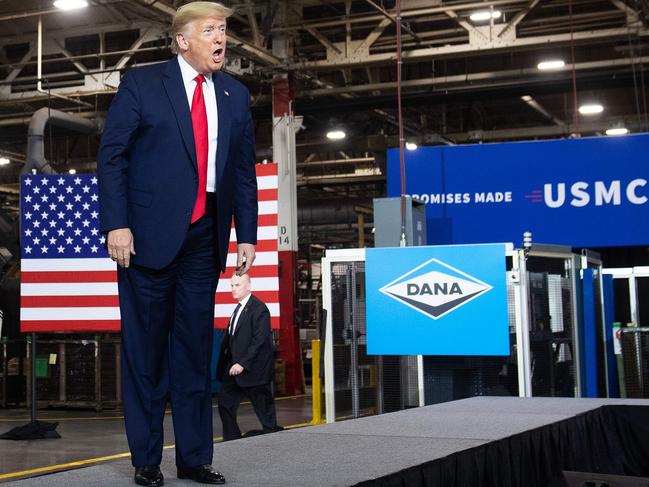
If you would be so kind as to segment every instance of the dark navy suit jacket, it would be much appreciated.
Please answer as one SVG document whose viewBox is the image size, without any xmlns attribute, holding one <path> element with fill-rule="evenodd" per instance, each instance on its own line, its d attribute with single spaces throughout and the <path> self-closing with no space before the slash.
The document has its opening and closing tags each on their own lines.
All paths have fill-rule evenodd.
<svg viewBox="0 0 649 487">
<path fill-rule="evenodd" d="M 170 264 L 181 248 L 189 226 L 197 191 L 197 166 L 190 110 L 177 58 L 173 58 L 167 62 L 131 69 L 123 77 L 107 117 L 98 154 L 100 229 L 104 233 L 116 228 L 130 228 L 133 234 L 136 254 L 131 261 L 136 264 L 157 269 Z M 249 92 L 241 83 L 221 71 L 213 74 L 218 111 L 218 135 L 216 161 L 216 208 L 217 242 L 220 270 L 225 268 L 231 224 L 234 215 L 238 243 L 256 243 L 257 221 L 257 188 L 254 165 L 255 161 L 254 128 L 249 108 Z"/>
<path fill-rule="evenodd" d="M 240 314 L 233 337 L 228 335 L 228 330 L 224 329 L 219 360 L 217 367 L 217 375 L 222 381 L 228 376 L 229 368 L 236 363 L 240 364 L 245 370 L 239 375 L 233 377 L 239 387 L 250 387 L 269 384 L 273 378 L 274 368 L 270 318 L 269 308 L 256 296 L 252 295 L 244 308 L 240 310 Z"/>
</svg>

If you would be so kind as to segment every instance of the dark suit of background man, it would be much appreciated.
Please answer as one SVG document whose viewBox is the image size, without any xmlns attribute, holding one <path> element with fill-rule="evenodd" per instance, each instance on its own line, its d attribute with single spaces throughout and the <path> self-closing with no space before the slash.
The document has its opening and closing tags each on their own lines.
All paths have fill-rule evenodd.
<svg viewBox="0 0 649 487">
<path fill-rule="evenodd" d="M 222 72 L 226 45 L 226 18 L 233 12 L 216 2 L 192 2 L 180 8 L 174 17 L 171 30 L 175 58 L 163 63 L 131 69 L 124 76 L 109 111 L 98 156 L 101 231 L 107 233 L 108 254 L 118 263 L 118 280 L 122 326 L 122 379 L 125 425 L 137 484 L 159 486 L 164 481 L 159 468 L 163 444 L 163 417 L 168 395 L 171 401 L 178 477 L 205 483 L 223 483 L 225 478 L 211 467 L 213 451 L 210 369 L 215 292 L 219 272 L 225 268 L 231 222 L 234 214 L 238 243 L 237 272 L 246 272 L 254 261 L 257 226 L 257 190 L 254 166 L 255 158 L 254 128 L 249 108 L 249 92 L 242 84 Z"/>
<path fill-rule="evenodd" d="M 238 407 L 243 396 L 248 397 L 265 433 L 273 432 L 278 430 L 276 415 L 271 386 L 274 368 L 270 321 L 270 314 L 267 306 L 250 292 L 251 283 L 248 274 L 239 276 L 235 275 L 231 278 L 232 295 L 239 302 L 232 316 L 228 327 L 224 332 L 217 369 L 219 378 L 222 384 L 219 393 L 219 411 L 223 426 L 223 435 L 224 441 L 240 438 L 241 434 L 236 418 Z"/>
</svg>

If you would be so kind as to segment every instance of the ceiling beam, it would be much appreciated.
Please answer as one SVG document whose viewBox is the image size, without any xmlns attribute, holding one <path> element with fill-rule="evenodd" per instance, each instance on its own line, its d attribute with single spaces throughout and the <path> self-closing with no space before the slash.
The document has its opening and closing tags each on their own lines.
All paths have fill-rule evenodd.
<svg viewBox="0 0 649 487">
<path fill-rule="evenodd" d="M 624 1 L 620 0 L 611 0 L 612 4 L 627 15 L 627 25 L 632 26 L 637 25 L 640 21 L 640 16 L 638 12 L 627 5 Z"/>
<path fill-rule="evenodd" d="M 402 88 L 428 88 L 432 87 L 439 88 L 460 85 L 470 91 L 473 84 L 480 82 L 501 80 L 505 79 L 515 81 L 519 78 L 523 78 L 529 82 L 541 82 L 545 80 L 555 80 L 559 78 L 569 78 L 573 68 L 572 64 L 566 64 L 564 67 L 553 72 L 542 73 L 536 68 L 529 68 L 471 73 L 406 80 L 402 82 Z M 300 96 L 309 97 L 328 96 L 346 93 L 356 93 L 381 90 L 394 90 L 398 86 L 394 80 L 390 82 L 368 83 L 361 85 L 355 85 L 335 87 L 329 86 L 325 88 L 306 90 L 300 92 Z M 618 58 L 578 63 L 574 65 L 576 71 L 603 69 L 612 69 L 642 64 L 649 64 L 649 56 L 634 58 Z"/>
<path fill-rule="evenodd" d="M 351 24 L 362 23 L 374 23 L 383 19 L 384 15 L 381 14 L 373 15 L 362 14 L 348 18 L 343 17 L 331 20 L 318 21 L 296 25 L 274 27 L 273 32 L 281 32 L 302 30 L 308 27 L 322 28 L 325 27 L 339 27 L 343 22 L 347 22 Z M 447 6 L 419 8 L 401 11 L 401 18 L 416 17 L 433 14 L 442 14 L 450 8 Z M 473 2 L 464 4 L 453 4 L 452 7 L 455 11 L 473 10 L 486 7 L 484 2 Z M 529 0 L 494 0 L 489 2 L 489 5 L 498 6 L 508 5 L 513 6 L 524 3 L 528 3 Z"/>
<path fill-rule="evenodd" d="M 24 67 L 24 63 L 28 62 L 33 55 L 34 51 L 33 44 L 30 43 L 30 46 L 26 54 L 22 57 L 20 61 L 12 70 L 7 76 L 4 80 L 4 82 L 11 82 L 16 79 Z"/>
<path fill-rule="evenodd" d="M 342 50 L 335 45 L 315 28 L 307 28 L 306 31 L 310 34 L 316 39 L 328 50 L 332 50 L 339 54 L 342 54 Z"/>
<path fill-rule="evenodd" d="M 56 40 L 55 43 L 68 61 L 69 61 L 78 69 L 81 74 L 87 75 L 91 77 L 98 82 L 98 78 L 89 72 L 87 67 L 78 61 L 73 58 L 73 54 L 68 51 L 59 40 Z"/>
<path fill-rule="evenodd" d="M 362 52 L 369 49 L 378 39 L 383 33 L 388 26 L 391 25 L 391 21 L 388 19 L 382 19 L 373 30 L 356 48 L 355 52 Z"/>
<path fill-rule="evenodd" d="M 484 34 L 478 29 L 476 27 L 465 21 L 460 19 L 456 12 L 453 10 L 446 10 L 444 13 L 449 17 L 453 19 L 463 28 L 470 34 L 472 34 L 483 41 L 490 41 L 485 34 Z"/>
<path fill-rule="evenodd" d="M 577 126 L 570 124 L 552 125 L 510 129 L 492 130 L 478 130 L 459 133 L 451 133 L 447 136 L 458 143 L 470 142 L 491 141 L 500 141 L 517 139 L 524 140 L 532 140 L 536 138 L 546 138 L 569 137 L 577 132 Z M 586 134 L 604 133 L 607 129 L 612 127 L 619 122 L 619 118 L 609 120 L 605 120 L 593 122 L 583 122 L 579 124 L 579 133 Z M 644 131 L 646 127 L 643 123 L 637 120 L 626 121 L 626 128 L 633 132 L 637 132 Z"/>
<path fill-rule="evenodd" d="M 540 0 L 530 0 L 529 4 L 512 18 L 505 27 L 498 35 L 498 37 L 503 37 L 511 30 L 516 28 L 516 27 L 527 15 L 532 10 L 540 3 Z M 618 1 L 614 0 L 612 1 Z"/>
<path fill-rule="evenodd" d="M 629 37 L 636 38 L 649 36 L 649 28 L 639 28 L 631 32 L 626 28 L 610 28 L 576 32 L 571 37 L 571 33 L 566 33 L 544 36 L 517 38 L 508 42 L 499 41 L 483 46 L 479 50 L 472 44 L 464 44 L 408 50 L 403 52 L 402 58 L 404 62 L 416 62 L 437 59 L 465 54 L 481 54 L 540 46 L 549 46 L 573 42 L 582 43 L 598 40 L 605 40 L 619 38 L 625 39 Z M 360 59 L 356 57 L 349 57 L 344 59 L 307 61 L 291 64 L 287 68 L 291 70 L 313 69 L 320 70 L 336 70 L 345 67 L 374 64 L 392 64 L 396 62 L 396 56 L 393 52 L 371 54 Z"/>
<path fill-rule="evenodd" d="M 248 22 L 252 30 L 253 38 L 253 44 L 258 47 L 262 47 L 262 39 L 259 28 L 256 18 L 253 5 L 251 0 L 245 0 L 245 8 Z"/>
<path fill-rule="evenodd" d="M 377 4 L 372 0 L 365 0 L 367 3 L 377 10 L 392 23 L 395 24 L 400 23 L 402 28 L 418 41 L 421 42 L 421 38 L 411 29 L 409 25 L 401 20 L 403 16 L 401 11 L 399 12 L 400 18 L 398 19 L 394 17 L 393 13 L 389 12 L 381 6 Z"/>
</svg>

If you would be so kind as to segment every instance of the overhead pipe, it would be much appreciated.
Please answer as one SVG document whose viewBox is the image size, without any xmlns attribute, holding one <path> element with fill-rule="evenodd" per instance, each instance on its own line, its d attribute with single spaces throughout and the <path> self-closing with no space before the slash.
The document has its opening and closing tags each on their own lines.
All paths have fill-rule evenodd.
<svg viewBox="0 0 649 487">
<path fill-rule="evenodd" d="M 348 225 L 357 223 L 359 212 L 368 216 L 367 220 L 372 220 L 373 212 L 367 207 L 361 206 L 351 200 L 344 203 L 334 202 L 330 204 L 322 204 L 306 206 L 298 206 L 298 224 L 301 226 L 316 226 L 330 224 L 344 224 Z"/>
<path fill-rule="evenodd" d="M 85 134 L 99 133 L 100 125 L 96 120 L 91 120 L 57 110 L 44 107 L 35 112 L 30 121 L 28 129 L 28 135 L 26 157 L 26 161 L 22 171 L 23 174 L 30 173 L 34 170 L 39 173 L 52 174 L 56 172 L 45 158 L 44 151 L 45 129 L 47 124 L 50 123 L 56 126 L 79 132 Z"/>
<path fill-rule="evenodd" d="M 319 161 L 303 162 L 297 163 L 297 167 L 317 167 L 327 165 L 349 164 L 366 163 L 371 162 L 375 162 L 375 157 L 359 157 L 357 158 L 344 158 Z"/>
<path fill-rule="evenodd" d="M 17 116 L 13 116 L 5 118 L 0 117 L 0 127 L 6 126 L 10 126 L 27 125 L 31 122 L 34 112 L 31 112 L 29 115 L 25 114 L 26 115 L 18 114 Z M 72 112 L 75 117 L 90 119 L 88 118 L 97 118 L 105 112 L 90 111 L 85 112 Z M 3 153 L 10 155 L 7 151 L 3 149 Z M 18 157 L 17 153 L 12 157 Z M 22 157 L 22 154 L 19 156 Z"/>
</svg>

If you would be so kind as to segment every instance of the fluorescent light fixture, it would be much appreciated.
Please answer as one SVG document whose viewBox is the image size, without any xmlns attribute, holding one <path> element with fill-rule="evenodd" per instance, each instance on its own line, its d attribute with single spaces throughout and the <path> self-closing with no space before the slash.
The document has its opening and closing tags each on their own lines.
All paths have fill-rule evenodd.
<svg viewBox="0 0 649 487">
<path fill-rule="evenodd" d="M 406 142 L 406 144 L 405 145 L 407 150 L 412 151 L 416 150 L 418 147 L 418 145 L 416 143 L 412 142 Z"/>
<path fill-rule="evenodd" d="M 599 104 L 586 104 L 579 107 L 579 112 L 583 115 L 589 115 L 598 114 L 603 112 L 603 106 Z"/>
<path fill-rule="evenodd" d="M 547 61 L 543 61 L 539 63 L 538 62 L 537 68 L 540 70 L 553 70 L 562 68 L 565 66 L 565 62 L 562 60 L 549 60 Z"/>
<path fill-rule="evenodd" d="M 327 138 L 331 140 L 340 140 L 345 138 L 346 137 L 346 133 L 344 131 L 340 130 L 332 130 L 334 131 L 329 131 L 326 135 Z"/>
<path fill-rule="evenodd" d="M 85 0 L 57 0 L 53 3 L 55 7 L 65 11 L 78 9 L 87 7 L 89 3 Z"/>
<path fill-rule="evenodd" d="M 10 164 L 11 160 L 5 157 L 0 157 L 0 166 L 2 166 Z"/>
<path fill-rule="evenodd" d="M 76 169 L 71 169 L 67 172 L 69 172 L 69 174 L 76 174 Z"/>
<path fill-rule="evenodd" d="M 496 19 L 500 18 L 502 14 L 499 10 L 492 10 L 494 11 L 487 10 L 482 11 L 477 11 L 470 15 L 470 20 L 475 22 L 486 21 L 492 19 Z"/>
<path fill-rule="evenodd" d="M 610 128 L 605 131 L 606 135 L 611 136 L 617 136 L 624 135 L 628 134 L 629 130 L 627 128 L 621 127 L 616 127 L 614 128 Z"/>
</svg>

